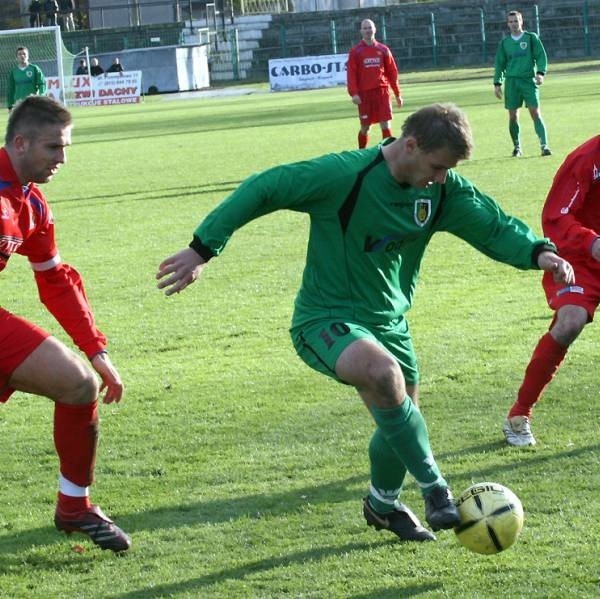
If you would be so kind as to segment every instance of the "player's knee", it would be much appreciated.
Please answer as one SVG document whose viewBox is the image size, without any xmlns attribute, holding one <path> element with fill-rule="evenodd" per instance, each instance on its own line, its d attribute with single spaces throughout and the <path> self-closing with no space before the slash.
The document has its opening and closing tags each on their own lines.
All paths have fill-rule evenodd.
<svg viewBox="0 0 600 599">
<path fill-rule="evenodd" d="M 64 399 L 65 403 L 76 404 L 84 404 L 91 403 L 97 399 L 99 392 L 99 387 L 98 380 L 94 373 L 88 368 L 83 365 L 72 378 L 70 382 L 69 390 Z"/>
<path fill-rule="evenodd" d="M 570 345 L 579 335 L 587 323 L 588 321 L 587 313 L 580 311 L 575 312 L 570 312 L 562 313 L 556 323 L 552 331 L 555 338 L 561 345 L 566 346 Z"/>
<path fill-rule="evenodd" d="M 367 370 L 368 384 L 371 389 L 380 396 L 389 398 L 395 400 L 402 401 L 406 393 L 404 379 L 402 372 L 398 364 L 392 356 L 385 355 L 378 358 L 377 360 L 370 364 Z"/>
</svg>

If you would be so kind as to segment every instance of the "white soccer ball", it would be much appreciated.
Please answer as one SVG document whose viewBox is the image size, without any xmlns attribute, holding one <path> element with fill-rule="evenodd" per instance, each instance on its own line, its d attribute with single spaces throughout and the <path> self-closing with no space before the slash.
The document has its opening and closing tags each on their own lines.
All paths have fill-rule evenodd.
<svg viewBox="0 0 600 599">
<path fill-rule="evenodd" d="M 483 482 L 472 485 L 461 494 L 455 502 L 462 522 L 454 529 L 460 543 L 472 551 L 482 554 L 496 554 L 506 549 L 515 543 L 523 527 L 524 515 L 521 501 L 510 489 L 497 483 L 489 482 Z"/>
</svg>

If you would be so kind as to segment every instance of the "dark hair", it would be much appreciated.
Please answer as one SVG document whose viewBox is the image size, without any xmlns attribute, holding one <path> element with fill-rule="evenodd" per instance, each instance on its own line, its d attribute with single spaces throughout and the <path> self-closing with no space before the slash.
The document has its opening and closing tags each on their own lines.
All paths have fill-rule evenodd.
<svg viewBox="0 0 600 599">
<path fill-rule="evenodd" d="M 22 135 L 30 139 L 35 139 L 39 131 L 44 127 L 50 125 L 57 125 L 65 127 L 72 124 L 72 115 L 64 106 L 55 100 L 47 96 L 34 96 L 32 95 L 25 98 L 16 103 L 12 109 L 9 116 L 5 137 L 5 143 L 8 144 L 12 142 L 16 135 Z"/>
<path fill-rule="evenodd" d="M 523 19 L 522 15 L 519 11 L 513 10 L 512 10 L 508 12 L 507 16 L 517 16 L 521 18 L 522 21 Z"/>
<path fill-rule="evenodd" d="M 465 114 L 454 104 L 448 103 L 446 104 L 435 104 L 421 108 L 406 119 L 402 127 L 402 133 L 404 137 L 411 136 L 416 139 L 418 147 L 424 152 L 429 153 L 442 148 L 448 148 L 457 159 L 469 159 L 473 144 L 471 128 Z"/>
<path fill-rule="evenodd" d="M 15 54 L 16 53 L 22 50 L 27 50 L 25 51 L 29 52 L 28 48 L 24 46 L 19 46 L 19 48 L 18 46 L 16 50 Z"/>
</svg>

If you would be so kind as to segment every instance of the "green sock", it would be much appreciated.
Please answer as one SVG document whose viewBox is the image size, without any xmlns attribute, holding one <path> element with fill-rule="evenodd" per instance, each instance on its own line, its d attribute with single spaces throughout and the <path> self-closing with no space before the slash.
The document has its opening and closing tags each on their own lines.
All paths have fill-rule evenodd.
<svg viewBox="0 0 600 599">
<path fill-rule="evenodd" d="M 520 147 L 520 128 L 519 121 L 515 121 L 509 120 L 509 133 L 515 147 Z"/>
<path fill-rule="evenodd" d="M 540 141 L 540 145 L 543 147 L 547 145 L 547 137 L 546 128 L 543 121 L 540 116 L 539 118 L 534 119 L 534 128 L 537 135 Z"/>
<path fill-rule="evenodd" d="M 430 445 L 425 421 L 419 410 L 415 408 L 410 397 L 406 396 L 401 406 L 384 409 L 371 407 L 370 410 L 384 438 L 415 479 L 424 496 L 433 488 L 447 485 L 433 457 Z"/>
<path fill-rule="evenodd" d="M 371 466 L 371 487 L 368 498 L 371 505 L 377 512 L 384 513 L 393 511 L 395 502 L 399 495 L 407 471 L 404 464 L 385 439 L 381 431 L 378 427 L 372 436 L 369 447 L 369 454 Z"/>
</svg>

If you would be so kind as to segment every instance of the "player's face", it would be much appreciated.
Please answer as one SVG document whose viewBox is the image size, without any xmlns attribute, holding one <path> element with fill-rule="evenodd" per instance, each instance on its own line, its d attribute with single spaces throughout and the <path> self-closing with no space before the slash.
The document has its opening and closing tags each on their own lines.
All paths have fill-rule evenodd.
<svg viewBox="0 0 600 599">
<path fill-rule="evenodd" d="M 370 20 L 362 21 L 361 28 L 361 35 L 363 39 L 368 42 L 371 42 L 374 38 L 376 30 L 374 23 Z"/>
<path fill-rule="evenodd" d="M 438 183 L 442 184 L 445 182 L 449 169 L 453 168 L 458 164 L 458 159 L 453 155 L 449 149 L 445 147 L 429 152 L 425 152 L 416 146 L 413 151 L 409 182 L 413 187 L 422 189 L 427 187 L 433 183 Z"/>
<path fill-rule="evenodd" d="M 522 23 L 523 25 L 522 17 L 518 15 L 509 15 L 507 21 L 508 27 L 512 35 L 516 35 L 522 32 Z"/>
<path fill-rule="evenodd" d="M 18 171 L 22 183 L 26 182 L 45 183 L 51 180 L 62 164 L 67 161 L 66 148 L 71 145 L 71 134 L 72 126 L 49 125 L 42 128 L 33 139 L 16 136 L 15 144 L 19 150 L 19 158 Z"/>
<path fill-rule="evenodd" d="M 24 49 L 17 51 L 16 55 L 18 64 L 21 66 L 26 66 L 28 63 L 29 56 L 28 55 L 28 51 Z"/>
</svg>

